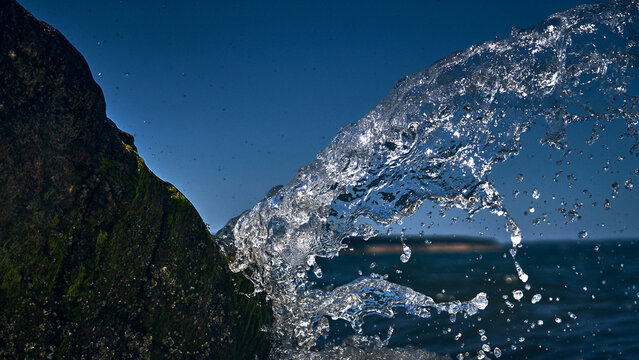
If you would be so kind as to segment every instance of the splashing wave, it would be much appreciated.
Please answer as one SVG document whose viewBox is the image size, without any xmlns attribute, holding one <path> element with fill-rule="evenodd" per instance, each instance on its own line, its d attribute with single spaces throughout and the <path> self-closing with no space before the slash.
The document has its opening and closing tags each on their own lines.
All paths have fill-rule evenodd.
<svg viewBox="0 0 639 360">
<path fill-rule="evenodd" d="M 328 147 L 319 153 L 315 161 L 302 169 L 288 185 L 275 188 L 253 208 L 232 220 L 217 235 L 230 258 L 232 271 L 241 271 L 254 282 L 257 291 L 266 291 L 273 304 L 276 319 L 272 331 L 282 353 L 288 348 L 308 352 L 328 329 L 327 318 L 346 319 L 358 333 L 364 316 L 371 314 L 391 316 L 397 307 L 417 316 L 429 316 L 429 308 L 440 312 L 474 314 L 488 305 L 483 292 L 467 302 L 436 303 L 428 296 L 389 282 L 380 276 L 363 277 L 331 291 L 312 289 L 307 278 L 307 271 L 316 267 L 315 256 L 332 257 L 340 252 L 344 238 L 355 235 L 369 237 L 376 235 L 375 227 L 360 221 L 364 218 L 382 225 L 396 222 L 414 213 L 425 200 L 432 200 L 444 208 L 459 208 L 471 214 L 481 210 L 488 210 L 503 217 L 513 245 L 511 252 L 514 258 L 522 236 L 520 228 L 504 206 L 500 192 L 488 179 L 493 166 L 519 154 L 521 136 L 533 126 L 545 126 L 545 136 L 539 142 L 560 149 L 565 147 L 566 127 L 573 123 L 586 122 L 594 124 L 590 143 L 598 139 L 597 126 L 605 122 L 625 121 L 626 136 L 634 139 L 633 152 L 639 150 L 637 109 L 639 98 L 631 94 L 638 86 L 638 3 L 616 1 L 609 4 L 587 5 L 553 15 L 532 29 L 513 30 L 509 38 L 485 43 L 451 55 L 419 73 L 405 77 L 391 91 L 388 96 L 360 121 L 343 127 Z M 518 275 L 525 283 L 527 276 L 515 260 Z"/>
</svg>

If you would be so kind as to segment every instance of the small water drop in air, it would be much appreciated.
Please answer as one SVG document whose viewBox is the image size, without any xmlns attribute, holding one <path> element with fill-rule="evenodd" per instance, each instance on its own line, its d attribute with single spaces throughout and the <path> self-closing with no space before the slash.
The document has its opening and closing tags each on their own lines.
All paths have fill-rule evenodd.
<svg viewBox="0 0 639 360">
<path fill-rule="evenodd" d="M 532 193 L 532 197 L 535 199 L 539 199 L 540 195 L 540 191 L 539 190 L 535 188 L 536 189 L 533 189 Z"/>
<path fill-rule="evenodd" d="M 535 304 L 539 302 L 542 298 L 543 297 L 539 294 L 536 294 L 532 297 L 531 302 L 533 304 Z"/>
</svg>

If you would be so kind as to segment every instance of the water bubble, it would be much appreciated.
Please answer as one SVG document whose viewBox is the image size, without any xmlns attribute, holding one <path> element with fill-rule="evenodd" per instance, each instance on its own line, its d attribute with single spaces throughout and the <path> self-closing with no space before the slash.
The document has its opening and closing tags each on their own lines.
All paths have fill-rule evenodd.
<svg viewBox="0 0 639 360">
<path fill-rule="evenodd" d="M 487 336 L 486 335 L 482 335 L 480 338 L 481 341 L 484 342 L 487 340 Z"/>
<path fill-rule="evenodd" d="M 540 195 L 540 191 L 536 188 L 534 189 L 533 189 L 532 193 L 532 197 L 535 199 L 539 199 Z"/>
<path fill-rule="evenodd" d="M 556 317 L 555 320 L 556 323 L 558 324 L 562 323 L 562 319 L 558 317 Z"/>
<path fill-rule="evenodd" d="M 609 199 L 605 199 L 604 204 L 604 209 L 606 210 L 610 210 L 611 208 L 611 207 Z"/>
<path fill-rule="evenodd" d="M 376 262 L 371 262 L 371 263 L 369 267 L 370 269 L 374 269 L 376 266 Z"/>
<path fill-rule="evenodd" d="M 535 212 L 535 208 L 531 206 L 531 208 L 530 206 L 528 210 L 530 213 L 534 213 Z"/>
<path fill-rule="evenodd" d="M 588 236 L 588 232 L 586 230 L 582 230 L 578 232 L 578 237 L 582 239 L 586 238 Z"/>
<path fill-rule="evenodd" d="M 531 285 L 527 283 L 524 287 L 526 290 L 530 290 L 531 289 Z"/>
<path fill-rule="evenodd" d="M 525 341 L 525 337 L 521 336 L 523 337 L 519 337 L 518 341 L 520 342 L 520 343 Z"/>
<path fill-rule="evenodd" d="M 318 278 L 321 278 L 323 276 L 322 269 L 318 266 L 316 266 L 313 271 L 314 275 Z"/>
<path fill-rule="evenodd" d="M 485 352 L 489 352 L 491 351 L 491 347 L 487 344 L 483 344 L 482 346 L 482 350 Z"/>
<path fill-rule="evenodd" d="M 524 175 L 520 173 L 520 174 L 517 175 L 516 180 L 519 184 L 520 183 L 523 181 L 524 177 Z"/>
<path fill-rule="evenodd" d="M 543 320 L 538 320 L 537 324 L 539 325 L 537 326 L 541 326 L 545 323 L 544 322 Z"/>
<path fill-rule="evenodd" d="M 537 294 L 533 295 L 533 296 L 531 300 L 531 303 L 535 304 L 539 302 L 542 298 L 541 294 Z"/>
<path fill-rule="evenodd" d="M 459 333 L 455 335 L 454 340 L 458 340 L 463 336 L 461 335 L 463 334 Z"/>
<path fill-rule="evenodd" d="M 515 190 L 517 189 L 513 190 L 513 197 L 516 198 L 518 197 L 520 192 L 518 191 L 520 190 Z"/>
<path fill-rule="evenodd" d="M 523 292 L 520 290 L 514 290 L 512 293 L 515 300 L 519 301 L 521 300 L 523 296 Z"/>
<path fill-rule="evenodd" d="M 485 333 L 485 329 L 479 329 L 478 332 L 479 335 L 484 335 Z"/>
<path fill-rule="evenodd" d="M 625 181 L 624 185 L 626 189 L 630 191 L 631 189 L 632 191 L 634 184 L 633 186 L 633 182 L 632 179 L 629 179 Z"/>
<path fill-rule="evenodd" d="M 497 358 L 501 357 L 502 353 L 500 349 L 497 347 L 495 347 L 493 351 L 495 357 Z"/>
<path fill-rule="evenodd" d="M 619 183 L 615 181 L 611 186 L 612 190 L 611 197 L 615 199 L 618 194 L 619 187 Z"/>
</svg>

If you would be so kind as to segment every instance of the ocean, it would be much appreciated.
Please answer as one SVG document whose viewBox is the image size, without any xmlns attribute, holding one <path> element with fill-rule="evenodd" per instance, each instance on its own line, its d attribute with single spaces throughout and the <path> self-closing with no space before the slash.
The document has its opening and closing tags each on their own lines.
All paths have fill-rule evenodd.
<svg viewBox="0 0 639 360">
<path fill-rule="evenodd" d="M 452 239 L 438 238 L 429 245 L 413 240 L 407 243 L 413 253 L 405 264 L 400 259 L 402 252 L 398 240 L 386 237 L 364 242 L 358 239 L 332 259 L 316 259 L 322 271 L 322 278 L 310 275 L 316 287 L 330 289 L 352 281 L 362 275 L 378 274 L 386 276 L 390 282 L 406 286 L 432 297 L 436 302 L 472 299 L 479 291 L 488 294 L 489 306 L 475 316 L 465 317 L 458 315 L 454 322 L 447 313 L 433 313 L 430 318 L 421 318 L 405 314 L 404 308 L 397 308 L 394 318 L 371 315 L 364 317 L 363 336 L 378 336 L 384 344 L 392 326 L 392 334 L 386 343 L 389 348 L 412 346 L 456 358 L 474 358 L 481 349 L 487 358 L 520 359 L 639 359 L 639 239 L 575 241 L 558 240 L 528 241 L 518 250 L 517 259 L 530 278 L 525 285 L 519 280 L 507 247 L 488 242 L 477 245 L 474 240 L 460 242 L 470 245 L 460 250 L 459 241 L 453 241 L 456 246 L 447 246 Z M 345 320 L 330 320 L 331 331 L 318 342 L 319 346 L 329 343 L 338 345 L 355 332 Z"/>
</svg>

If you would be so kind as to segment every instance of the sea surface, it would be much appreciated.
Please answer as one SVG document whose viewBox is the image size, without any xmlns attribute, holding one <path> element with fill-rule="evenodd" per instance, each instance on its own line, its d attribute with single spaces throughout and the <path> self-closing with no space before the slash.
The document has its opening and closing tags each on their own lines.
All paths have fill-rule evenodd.
<svg viewBox="0 0 639 360">
<path fill-rule="evenodd" d="M 447 313 L 433 313 L 430 319 L 406 315 L 403 308 L 397 308 L 393 319 L 375 315 L 366 316 L 363 329 L 366 336 L 377 337 L 388 347 L 414 346 L 454 358 L 462 354 L 466 358 L 474 358 L 481 348 L 487 358 L 497 358 L 496 353 L 503 359 L 639 359 L 639 239 L 532 241 L 525 242 L 516 257 L 529 276 L 529 290 L 518 278 L 506 246 L 469 247 L 464 251 L 459 251 L 459 246 L 446 249 L 447 239 L 439 238 L 431 244 L 407 242 L 413 254 L 405 264 L 400 260 L 401 246 L 394 238 L 379 238 L 369 243 L 356 239 L 334 259 L 316 259 L 323 272 L 321 279 L 310 274 L 315 286 L 328 289 L 351 282 L 359 276 L 374 273 L 387 276 L 390 282 L 408 286 L 439 301 L 468 300 L 481 291 L 488 295 L 489 306 L 475 316 L 465 318 L 459 314 L 453 323 Z M 330 343 L 337 345 L 355 332 L 345 320 L 331 321 L 331 332 L 319 341 L 320 346 Z"/>
</svg>

